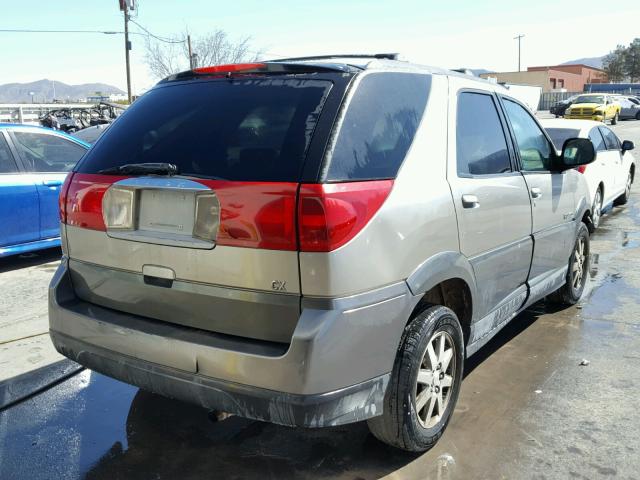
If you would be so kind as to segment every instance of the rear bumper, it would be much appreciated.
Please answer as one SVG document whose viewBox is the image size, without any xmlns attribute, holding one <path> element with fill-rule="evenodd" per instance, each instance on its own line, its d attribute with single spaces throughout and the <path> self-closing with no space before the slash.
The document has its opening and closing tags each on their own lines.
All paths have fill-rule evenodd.
<svg viewBox="0 0 640 480">
<path fill-rule="evenodd" d="M 64 355 L 96 371 L 160 394 L 247 417 L 287 425 L 314 427 L 344 424 L 362 420 L 382 413 L 383 398 L 404 326 L 416 301 L 404 282 L 360 295 L 338 299 L 304 299 L 302 312 L 290 344 L 277 344 L 213 333 L 124 313 L 82 301 L 75 295 L 67 260 L 63 260 L 51 283 L 49 295 L 50 334 L 56 349 Z"/>
<path fill-rule="evenodd" d="M 390 375 L 388 374 L 345 388 L 321 394 L 309 395 L 298 395 L 222 381 L 124 356 L 53 331 L 49 334 L 58 351 L 92 370 L 164 396 L 198 404 L 203 407 L 232 413 L 247 418 L 289 426 L 318 427 L 338 425 L 360 421 L 382 413 L 383 400 Z"/>
</svg>

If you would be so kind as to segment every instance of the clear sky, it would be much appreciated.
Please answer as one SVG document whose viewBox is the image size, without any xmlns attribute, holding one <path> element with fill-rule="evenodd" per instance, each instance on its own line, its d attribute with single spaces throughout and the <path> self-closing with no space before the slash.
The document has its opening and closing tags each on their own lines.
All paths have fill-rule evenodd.
<svg viewBox="0 0 640 480">
<path fill-rule="evenodd" d="M 400 52 L 407 60 L 444 67 L 485 68 L 500 71 L 517 70 L 517 43 L 512 37 L 522 33 L 522 66 L 550 65 L 578 58 L 602 55 L 640 35 L 640 0 L 531 0 L 447 1 L 413 0 L 380 1 L 376 0 L 270 1 L 246 0 L 140 0 L 136 20 L 157 35 L 167 36 L 176 35 L 188 28 L 195 36 L 220 27 L 234 37 L 252 36 L 253 45 L 274 57 L 336 53 Z M 122 35 L 7 33 L 0 32 L 2 67 L 0 71 L 0 83 L 25 82 L 47 78 L 70 83 L 104 82 L 125 89 L 124 48 Z M 123 19 L 116 0 L 25 0 L 17 1 L 3 0 L 0 28 L 107 30 L 123 30 Z M 150 75 L 144 62 L 144 36 L 133 35 L 132 78 L 134 94 L 150 87 L 156 81 Z M 131 31 L 141 31 L 132 24 Z"/>
</svg>

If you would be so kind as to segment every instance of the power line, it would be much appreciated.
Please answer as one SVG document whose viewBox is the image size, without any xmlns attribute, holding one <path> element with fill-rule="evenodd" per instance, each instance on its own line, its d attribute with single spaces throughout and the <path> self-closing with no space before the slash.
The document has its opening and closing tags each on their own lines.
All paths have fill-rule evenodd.
<svg viewBox="0 0 640 480">
<path fill-rule="evenodd" d="M 140 28 L 150 36 L 160 41 L 167 43 L 171 43 L 175 44 L 180 43 L 185 43 L 186 39 L 180 40 L 175 40 L 161 37 L 152 33 L 147 29 L 143 26 L 131 18 L 128 20 Z"/>
<path fill-rule="evenodd" d="M 86 33 L 95 33 L 111 35 L 118 34 L 122 34 L 125 32 L 119 31 L 110 31 L 88 30 L 47 30 L 25 29 L 0 29 L 0 33 Z"/>
<path fill-rule="evenodd" d="M 90 30 L 49 30 L 27 29 L 0 29 L 0 33 L 56 33 L 65 34 L 69 33 L 74 34 L 94 34 L 117 35 L 124 34 L 124 31 L 112 31 Z M 176 44 L 185 42 L 187 40 L 174 40 L 156 35 L 134 20 L 130 16 L 129 21 L 133 23 L 145 32 L 129 32 L 129 36 L 133 34 L 138 35 L 150 36 L 160 41 L 167 43 L 172 43 Z M 266 51 L 261 51 L 247 50 L 248 53 L 278 57 L 287 57 L 287 55 Z"/>
</svg>

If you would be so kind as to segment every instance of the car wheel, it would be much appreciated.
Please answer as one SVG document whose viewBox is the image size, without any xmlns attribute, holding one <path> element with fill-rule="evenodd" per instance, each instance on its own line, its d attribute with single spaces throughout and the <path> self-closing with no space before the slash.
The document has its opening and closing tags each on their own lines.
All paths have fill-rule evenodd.
<svg viewBox="0 0 640 480">
<path fill-rule="evenodd" d="M 603 200 L 602 191 L 599 187 L 595 195 L 592 212 L 592 226 L 593 230 L 592 231 L 598 228 L 600 222 L 602 210 L 602 204 Z"/>
<path fill-rule="evenodd" d="M 640 120 L 640 111 L 636 114 L 635 118 L 636 120 Z"/>
<path fill-rule="evenodd" d="M 568 271 L 566 277 L 566 283 L 559 289 L 548 297 L 552 302 L 564 305 L 573 305 L 578 302 L 584 290 L 589 271 L 590 259 L 590 242 L 589 233 L 586 225 L 581 222 L 574 246 L 568 264 Z"/>
<path fill-rule="evenodd" d="M 618 123 L 619 115 L 617 111 L 611 121 L 611 125 L 616 125 Z"/>
<path fill-rule="evenodd" d="M 457 317 L 453 311 L 444 306 L 430 306 L 416 315 L 405 328 L 395 361 L 389 385 L 384 400 L 383 415 L 368 419 L 368 426 L 372 434 L 381 441 L 398 448 L 414 452 L 421 452 L 433 447 L 445 430 L 456 404 L 461 384 L 464 358 L 463 334 Z"/>
<path fill-rule="evenodd" d="M 631 186 L 632 184 L 633 178 L 631 170 L 629 170 L 625 186 L 625 190 L 623 194 L 614 201 L 614 205 L 618 206 L 626 204 L 628 202 L 630 195 Z"/>
</svg>

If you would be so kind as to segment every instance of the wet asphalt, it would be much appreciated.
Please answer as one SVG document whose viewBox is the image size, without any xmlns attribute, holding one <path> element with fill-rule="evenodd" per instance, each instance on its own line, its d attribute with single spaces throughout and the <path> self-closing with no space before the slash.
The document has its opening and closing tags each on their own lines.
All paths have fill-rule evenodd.
<svg viewBox="0 0 640 480">
<path fill-rule="evenodd" d="M 612 209 L 592 238 L 590 279 L 582 301 L 575 307 L 559 310 L 540 302 L 517 317 L 484 348 L 466 362 L 461 394 L 452 421 L 436 448 L 422 455 L 407 454 L 385 446 L 369 435 L 365 424 L 314 430 L 288 428 L 232 417 L 218 421 L 203 409 L 146 392 L 87 370 L 76 371 L 64 362 L 15 377 L 11 390 L 19 393 L 17 402 L 0 410 L 0 479 L 195 479 L 206 478 L 239 479 L 330 478 L 348 479 L 399 478 L 418 479 L 640 479 L 640 183 L 636 183 L 629 205 Z M 623 139 L 630 139 L 640 146 L 640 122 L 623 122 L 616 130 Z M 67 374 L 57 383 L 29 397 L 29 385 L 44 386 L 62 370 Z"/>
</svg>

